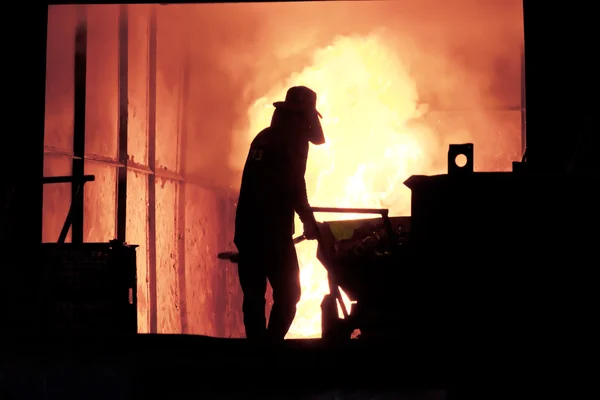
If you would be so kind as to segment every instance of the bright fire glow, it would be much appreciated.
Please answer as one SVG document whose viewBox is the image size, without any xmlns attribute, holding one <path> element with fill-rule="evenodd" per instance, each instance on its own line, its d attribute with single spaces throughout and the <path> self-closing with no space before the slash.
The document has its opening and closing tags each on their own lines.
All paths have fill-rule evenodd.
<svg viewBox="0 0 600 400">
<path fill-rule="evenodd" d="M 415 126 L 413 121 L 419 117 L 416 86 L 408 71 L 397 56 L 378 35 L 365 37 L 338 37 L 328 47 L 317 50 L 311 65 L 278 84 L 262 98 L 258 99 L 249 110 L 249 139 L 269 124 L 273 111 L 272 102 L 284 99 L 287 88 L 296 85 L 306 85 L 318 93 L 318 109 L 323 115 L 322 123 L 327 143 L 321 146 L 311 146 L 306 175 L 309 200 L 312 206 L 389 208 L 392 215 L 410 215 L 410 190 L 402 184 L 412 174 L 426 174 L 443 173 L 430 169 L 425 152 L 438 145 L 425 126 Z M 326 271 L 315 256 L 317 244 L 313 241 L 300 244 L 297 248 L 301 269 L 302 296 L 296 317 L 287 338 L 321 337 L 320 305 L 324 295 L 329 292 Z M 370 218 L 364 215 L 316 214 L 317 220 Z M 296 235 L 302 234 L 302 224 L 296 220 Z M 347 308 L 350 301 L 345 296 Z"/>
</svg>

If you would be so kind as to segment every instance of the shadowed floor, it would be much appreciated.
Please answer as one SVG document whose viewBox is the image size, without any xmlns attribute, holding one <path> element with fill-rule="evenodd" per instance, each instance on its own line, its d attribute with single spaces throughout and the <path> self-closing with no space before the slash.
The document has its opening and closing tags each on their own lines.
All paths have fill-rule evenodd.
<svg viewBox="0 0 600 400">
<path fill-rule="evenodd" d="M 65 399 L 69 398 L 106 399 L 146 398 L 158 394 L 199 396 L 203 398 L 354 399 L 444 399 L 444 392 L 432 389 L 443 389 L 448 370 L 444 365 L 448 362 L 419 345 L 402 346 L 398 343 L 373 343 L 357 340 L 345 344 L 327 345 L 320 340 L 288 340 L 279 345 L 267 346 L 254 345 L 243 339 L 221 339 L 198 336 L 168 335 L 139 335 L 131 338 L 107 340 L 91 339 L 40 341 L 40 339 L 11 344 L 3 342 L 0 387 L 7 394 L 1 398 Z"/>
</svg>

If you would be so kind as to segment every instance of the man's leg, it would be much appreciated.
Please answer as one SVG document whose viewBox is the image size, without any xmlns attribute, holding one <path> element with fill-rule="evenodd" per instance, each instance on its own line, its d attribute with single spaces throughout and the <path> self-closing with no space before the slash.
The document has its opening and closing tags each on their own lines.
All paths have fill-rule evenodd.
<svg viewBox="0 0 600 400">
<path fill-rule="evenodd" d="M 273 306 L 270 315 L 268 327 L 268 335 L 270 339 L 279 340 L 283 340 L 289 329 L 294 319 L 296 312 L 296 308 L 301 296 L 300 273 L 297 255 L 292 241 L 283 245 L 279 245 L 281 250 L 269 265 L 266 266 L 269 280 L 273 290 Z"/>
<path fill-rule="evenodd" d="M 238 265 L 238 274 L 240 283 L 243 293 L 243 303 L 242 305 L 246 335 L 247 339 L 260 339 L 266 337 L 265 299 L 265 295 L 267 286 L 267 277 L 265 273 L 264 266 L 259 258 L 249 255 L 245 257 L 241 253 Z"/>
</svg>

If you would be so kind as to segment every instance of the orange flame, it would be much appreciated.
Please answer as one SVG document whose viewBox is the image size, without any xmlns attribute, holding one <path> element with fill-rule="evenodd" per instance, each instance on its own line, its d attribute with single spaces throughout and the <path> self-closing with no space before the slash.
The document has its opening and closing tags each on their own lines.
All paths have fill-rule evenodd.
<svg viewBox="0 0 600 400">
<path fill-rule="evenodd" d="M 269 125 L 273 110 L 272 103 L 285 97 L 286 90 L 293 85 L 306 85 L 318 93 L 318 109 L 323 115 L 322 123 L 328 143 L 321 146 L 311 146 L 306 176 L 309 199 L 312 206 L 389 208 L 392 215 L 410 215 L 410 191 L 402 182 L 412 174 L 434 173 L 426 162 L 425 151 L 437 145 L 425 125 L 415 127 L 414 120 L 420 117 L 417 101 L 417 88 L 407 69 L 380 36 L 374 34 L 367 37 L 338 37 L 328 46 L 316 51 L 311 65 L 275 87 L 252 105 L 249 111 L 249 140 L 264 127 Z M 287 338 L 319 337 L 321 333 L 320 306 L 323 296 L 329 292 L 326 271 L 315 256 L 317 243 L 305 242 L 297 246 L 301 270 L 302 296 L 295 319 Z M 332 220 L 366 218 L 364 215 L 316 214 L 317 220 Z M 301 234 L 302 224 L 296 220 L 297 234 Z M 348 310 L 350 303 L 343 294 Z"/>
</svg>

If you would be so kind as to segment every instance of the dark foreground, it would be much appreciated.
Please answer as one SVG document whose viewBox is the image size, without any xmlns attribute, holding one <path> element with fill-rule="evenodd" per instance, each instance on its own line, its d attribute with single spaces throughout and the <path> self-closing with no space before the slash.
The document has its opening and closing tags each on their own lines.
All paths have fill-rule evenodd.
<svg viewBox="0 0 600 400">
<path fill-rule="evenodd" d="M 198 336 L 168 335 L 139 335 L 133 338 L 116 340 L 83 339 L 73 340 L 22 340 L 18 343 L 3 341 L 0 374 L 0 399 L 114 399 L 147 398 L 159 396 L 164 399 L 184 395 L 190 398 L 317 398 L 322 399 L 361 398 L 444 399 L 450 370 L 450 360 L 409 344 L 400 348 L 398 344 L 372 343 L 356 340 L 344 345 L 325 345 L 321 340 L 290 340 L 276 346 L 257 346 L 240 339 L 220 339 Z"/>
<path fill-rule="evenodd" d="M 389 399 L 416 400 L 577 398 L 574 393 L 588 393 L 593 370 L 578 360 L 591 354 L 575 351 L 575 345 L 565 354 L 565 343 L 541 341 L 537 343 L 528 341 L 469 337 L 462 341 L 444 340 L 444 329 L 437 333 L 438 341 L 421 338 L 400 338 L 392 343 L 355 340 L 345 344 L 327 345 L 319 340 L 290 340 L 278 346 L 257 346 L 240 339 L 220 339 L 198 336 L 168 335 L 143 335 L 117 340 L 82 339 L 72 340 L 44 340 L 36 339 L 2 340 L 0 346 L 0 399 L 170 399 L 336 399 Z"/>
</svg>

